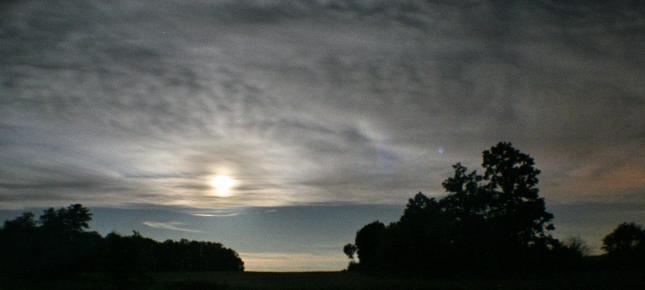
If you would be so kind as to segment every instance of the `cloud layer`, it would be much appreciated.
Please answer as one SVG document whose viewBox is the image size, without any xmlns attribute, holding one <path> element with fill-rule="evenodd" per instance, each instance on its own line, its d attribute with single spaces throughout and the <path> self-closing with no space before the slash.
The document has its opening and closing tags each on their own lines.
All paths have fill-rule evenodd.
<svg viewBox="0 0 645 290">
<path fill-rule="evenodd" d="M 421 190 L 433 195 L 442 194 L 440 184 L 456 161 L 476 167 L 482 150 L 505 139 L 534 156 L 542 171 L 542 192 L 552 202 L 625 201 L 644 203 L 645 171 L 644 146 L 645 72 L 645 5 L 586 1 L 399 1 L 271 1 L 164 1 L 4 1 L 0 14 L 0 207 L 12 208 L 66 204 L 72 201 L 105 206 L 144 204 L 215 208 L 322 203 L 402 203 L 410 194 Z M 232 197 L 215 197 L 207 179 L 216 174 L 230 175 L 240 182 Z"/>
</svg>

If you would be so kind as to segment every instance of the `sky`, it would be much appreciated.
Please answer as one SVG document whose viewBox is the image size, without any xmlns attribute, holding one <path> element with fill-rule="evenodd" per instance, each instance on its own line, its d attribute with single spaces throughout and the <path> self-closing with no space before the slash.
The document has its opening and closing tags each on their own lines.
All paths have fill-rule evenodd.
<svg viewBox="0 0 645 290">
<path fill-rule="evenodd" d="M 82 203 L 94 211 L 93 230 L 128 233 L 135 230 L 157 239 L 182 238 L 219 241 L 241 253 L 248 270 L 340 270 L 348 263 L 341 250 L 363 224 L 375 220 L 394 221 L 401 215 L 405 202 L 418 191 L 437 198 L 445 194 L 440 183 L 451 174 L 451 165 L 459 161 L 472 169 L 480 169 L 482 151 L 503 140 L 534 157 L 540 174 L 540 193 L 555 216 L 556 237 L 581 236 L 598 252 L 601 238 L 621 221 L 645 222 L 645 4 L 638 1 L 484 1 L 416 1 L 144 0 L 134 1 L 42 0 L 4 0 L 0 4 L 0 215 L 4 220 L 24 211 Z M 217 175 L 231 177 L 235 185 L 225 195 L 213 188 L 212 179 Z"/>
</svg>

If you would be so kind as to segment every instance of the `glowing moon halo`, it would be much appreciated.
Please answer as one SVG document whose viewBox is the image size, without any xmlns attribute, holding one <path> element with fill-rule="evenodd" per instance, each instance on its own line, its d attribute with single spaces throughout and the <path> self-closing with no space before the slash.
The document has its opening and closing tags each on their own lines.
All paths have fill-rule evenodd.
<svg viewBox="0 0 645 290">
<path fill-rule="evenodd" d="M 234 180 L 230 177 L 225 175 L 218 175 L 213 177 L 210 181 L 210 185 L 215 189 L 217 195 L 222 197 L 229 196 L 229 193 L 231 189 L 235 184 Z"/>
</svg>

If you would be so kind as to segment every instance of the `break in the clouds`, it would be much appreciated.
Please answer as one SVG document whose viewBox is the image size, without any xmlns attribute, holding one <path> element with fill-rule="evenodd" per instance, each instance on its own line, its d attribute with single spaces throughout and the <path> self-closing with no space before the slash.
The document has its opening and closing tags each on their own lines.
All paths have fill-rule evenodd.
<svg viewBox="0 0 645 290">
<path fill-rule="evenodd" d="M 644 202 L 645 160 L 642 151 L 645 146 L 645 5 L 630 1 L 223 1 L 52 1 L 15 0 L 0 3 L 0 206 L 7 208 L 60 205 L 73 201 L 95 206 L 138 205 L 172 205 L 203 209 L 329 203 L 402 203 L 411 194 L 420 190 L 436 196 L 442 193 L 440 183 L 449 173 L 451 164 L 460 161 L 476 168 L 481 151 L 499 141 L 509 141 L 534 156 L 543 172 L 541 190 L 549 202 Z M 218 174 L 232 176 L 238 183 L 227 198 L 215 195 L 208 180 Z M 185 230 L 181 225 L 148 222 L 148 226 Z M 235 212 L 194 212 L 203 216 L 231 215 Z"/>
</svg>

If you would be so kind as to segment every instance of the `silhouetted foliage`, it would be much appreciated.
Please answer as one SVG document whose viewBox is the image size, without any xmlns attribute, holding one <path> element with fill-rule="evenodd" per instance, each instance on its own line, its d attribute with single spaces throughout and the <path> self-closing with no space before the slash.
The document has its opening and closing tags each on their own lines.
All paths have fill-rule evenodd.
<svg viewBox="0 0 645 290">
<path fill-rule="evenodd" d="M 357 250 L 357 254 L 361 262 L 361 266 L 368 268 L 372 268 L 378 263 L 377 259 L 379 258 L 378 252 L 382 249 L 382 244 L 386 229 L 385 225 L 379 221 L 375 221 L 365 226 L 359 230 L 356 236 L 355 243 Z"/>
<path fill-rule="evenodd" d="M 483 152 L 483 176 L 458 163 L 453 166 L 454 174 L 442 183 L 448 195 L 440 199 L 430 198 L 420 193 L 410 199 L 400 220 L 387 226 L 379 222 L 370 223 L 357 232 L 355 244 L 360 264 L 353 269 L 370 270 L 431 272 L 435 273 L 486 269 L 490 271 L 506 270 L 525 271 L 542 268 L 546 265 L 572 265 L 577 257 L 581 257 L 579 244 L 565 245 L 548 234 L 554 227 L 550 222 L 554 216 L 546 210 L 544 201 L 539 195 L 537 175 L 541 172 L 535 167 L 533 158 L 516 149 L 509 143 L 500 143 Z"/>
<path fill-rule="evenodd" d="M 86 232 L 92 215 L 88 209 L 77 203 L 65 208 L 55 209 L 47 208 L 36 222 L 32 213 L 25 213 L 12 220 L 5 221 L 0 233 L 0 273 L 54 275 L 70 273 L 99 271 L 113 273 L 119 278 L 127 278 L 148 272 L 163 271 L 243 271 L 244 267 L 242 261 L 236 252 L 217 243 L 185 240 L 160 242 L 141 236 L 137 231 L 130 236 L 123 236 L 112 232 L 104 237 L 95 232 Z"/>
<path fill-rule="evenodd" d="M 4 222 L 3 230 L 5 233 L 18 232 L 28 231 L 33 230 L 36 226 L 36 222 L 34 218 L 34 214 L 30 212 L 26 212 L 13 220 L 8 220 Z"/>
<path fill-rule="evenodd" d="M 40 217 L 40 223 L 43 229 L 54 232 L 81 232 L 89 227 L 89 221 L 91 221 L 91 214 L 88 209 L 79 204 L 73 204 L 66 208 L 61 208 L 57 210 L 52 208 L 46 209 Z"/>
<path fill-rule="evenodd" d="M 631 254 L 645 247 L 645 231 L 641 226 L 634 223 L 622 223 L 603 239 L 603 249 L 610 255 L 616 255 Z"/>
<path fill-rule="evenodd" d="M 645 266 L 645 230 L 643 227 L 632 222 L 633 223 L 623 223 L 619 225 L 603 239 L 603 250 L 605 250 L 610 261 L 614 264 L 620 264 L 628 266 L 633 266 L 637 265 L 641 266 Z"/>
</svg>

